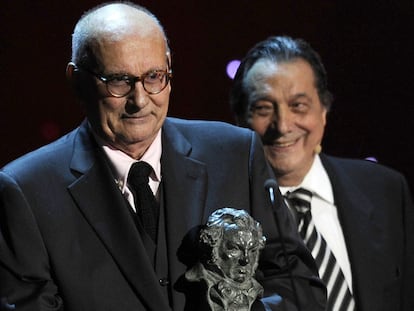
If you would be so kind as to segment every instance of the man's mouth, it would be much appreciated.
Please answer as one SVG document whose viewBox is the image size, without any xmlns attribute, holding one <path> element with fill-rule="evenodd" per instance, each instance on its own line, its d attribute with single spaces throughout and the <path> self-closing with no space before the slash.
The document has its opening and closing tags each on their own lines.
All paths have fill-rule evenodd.
<svg viewBox="0 0 414 311">
<path fill-rule="evenodd" d="M 269 142 L 267 145 L 274 148 L 288 148 L 293 146 L 297 143 L 299 139 L 294 139 L 296 140 L 282 141 L 277 141 Z"/>
<path fill-rule="evenodd" d="M 133 114 L 129 115 L 127 114 L 123 114 L 121 117 L 122 120 L 129 122 L 143 122 L 147 120 L 150 115 L 151 114 Z"/>
<path fill-rule="evenodd" d="M 287 142 L 277 142 L 273 143 L 273 146 L 283 148 L 292 146 L 297 142 L 295 141 L 291 141 Z"/>
</svg>

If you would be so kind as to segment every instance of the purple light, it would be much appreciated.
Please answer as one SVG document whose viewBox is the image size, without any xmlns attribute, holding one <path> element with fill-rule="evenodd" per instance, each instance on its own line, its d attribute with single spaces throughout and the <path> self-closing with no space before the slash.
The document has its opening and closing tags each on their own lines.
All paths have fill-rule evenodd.
<svg viewBox="0 0 414 311">
<path fill-rule="evenodd" d="M 229 79 L 234 79 L 234 77 L 240 64 L 240 61 L 238 60 L 231 60 L 227 65 L 227 69 L 226 67 L 227 75 L 231 78 Z"/>
<path fill-rule="evenodd" d="M 364 159 L 370 161 L 374 162 L 378 162 L 378 160 L 374 157 L 370 156 L 372 157 L 367 157 Z"/>
</svg>

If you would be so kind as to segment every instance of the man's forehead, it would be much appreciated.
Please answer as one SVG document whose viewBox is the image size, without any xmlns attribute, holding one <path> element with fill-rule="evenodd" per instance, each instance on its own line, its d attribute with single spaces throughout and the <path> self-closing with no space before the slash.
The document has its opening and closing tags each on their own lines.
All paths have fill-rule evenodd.
<svg viewBox="0 0 414 311">
<path fill-rule="evenodd" d="M 250 85 L 252 82 L 256 82 L 260 83 L 264 80 L 275 74 L 279 67 L 280 66 L 276 63 L 266 59 L 262 60 L 260 60 L 255 63 L 250 69 L 247 73 L 244 81 Z"/>
<path fill-rule="evenodd" d="M 143 37 L 150 36 L 154 36 L 157 32 L 161 35 L 162 31 L 156 20 L 145 12 L 133 7 L 121 4 L 111 4 L 98 9 L 90 14 L 90 16 L 86 17 L 86 22 L 92 33 L 99 37 L 111 38 L 111 35 L 114 39 L 133 34 L 137 35 L 138 34 Z"/>
</svg>

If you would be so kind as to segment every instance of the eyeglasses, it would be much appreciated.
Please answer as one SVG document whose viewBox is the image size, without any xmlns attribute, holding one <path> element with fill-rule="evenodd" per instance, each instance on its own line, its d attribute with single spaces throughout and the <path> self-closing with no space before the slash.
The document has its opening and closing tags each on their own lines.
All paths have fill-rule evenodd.
<svg viewBox="0 0 414 311">
<path fill-rule="evenodd" d="M 145 91 L 150 94 L 157 94 L 164 90 L 172 77 L 172 70 L 153 70 L 139 76 L 122 75 L 102 76 L 86 68 L 78 67 L 80 69 L 94 76 L 101 81 L 106 84 L 107 91 L 113 96 L 118 98 L 126 96 L 135 89 L 135 84 L 140 81 Z"/>
</svg>

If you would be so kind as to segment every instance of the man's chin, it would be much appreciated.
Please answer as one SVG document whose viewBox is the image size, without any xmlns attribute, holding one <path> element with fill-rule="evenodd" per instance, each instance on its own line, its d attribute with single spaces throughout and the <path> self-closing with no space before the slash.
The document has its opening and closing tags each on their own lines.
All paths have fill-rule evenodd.
<svg viewBox="0 0 414 311">
<path fill-rule="evenodd" d="M 272 167 L 276 177 L 282 177 L 286 175 L 288 175 L 295 171 L 295 165 L 294 165 L 291 163 L 287 163 L 278 159 L 278 161 L 275 161 L 269 160 L 269 162 L 271 166 Z"/>
</svg>

